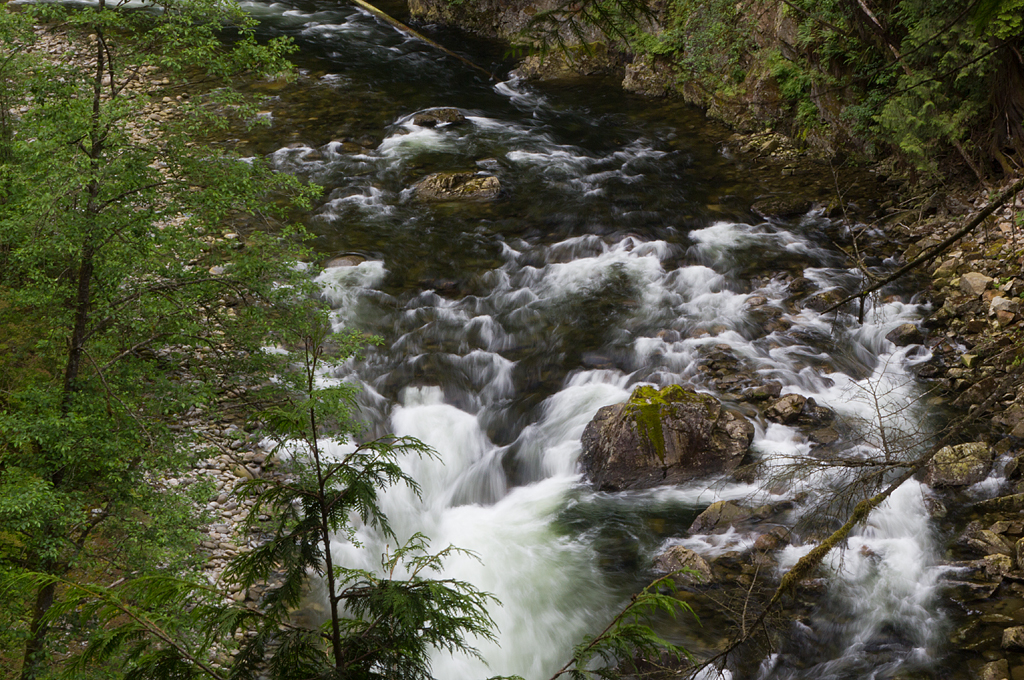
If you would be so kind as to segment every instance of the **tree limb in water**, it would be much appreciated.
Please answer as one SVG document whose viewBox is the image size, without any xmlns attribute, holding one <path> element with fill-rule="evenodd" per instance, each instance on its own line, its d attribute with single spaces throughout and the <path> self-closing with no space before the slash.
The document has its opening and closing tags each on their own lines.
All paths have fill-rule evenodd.
<svg viewBox="0 0 1024 680">
<path fill-rule="evenodd" d="M 387 23 L 401 32 L 425 43 L 456 59 L 477 71 L 485 75 L 491 80 L 496 80 L 495 75 L 471 61 L 421 34 L 405 24 L 397 20 L 364 0 L 350 0 L 354 4 L 370 13 L 379 19 Z"/>
<path fill-rule="evenodd" d="M 929 463 L 940 450 L 949 445 L 970 425 L 976 421 L 1000 399 L 1007 387 L 1013 385 L 1015 379 L 1019 379 L 1022 371 L 1018 369 L 1005 377 L 978 407 L 955 422 L 946 432 L 942 438 L 925 453 L 913 461 L 907 461 L 905 471 L 880 492 L 859 502 L 844 524 L 797 561 L 795 565 L 786 572 L 764 609 L 749 626 L 742 626 L 745 631 L 755 631 L 764 624 L 769 613 L 777 608 L 785 594 L 793 591 L 798 584 L 812 574 L 821 564 L 830 551 L 847 538 L 854 528 L 868 517 L 870 513 L 890 496 L 901 486 Z M 703 670 L 725 659 L 728 655 L 754 635 L 746 632 L 738 637 L 724 650 L 695 668 L 691 677 Z"/>
</svg>

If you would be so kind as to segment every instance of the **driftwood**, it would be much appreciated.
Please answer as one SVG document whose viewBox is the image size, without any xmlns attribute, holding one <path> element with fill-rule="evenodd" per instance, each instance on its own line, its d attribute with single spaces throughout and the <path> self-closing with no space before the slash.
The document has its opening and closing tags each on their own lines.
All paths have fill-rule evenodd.
<svg viewBox="0 0 1024 680">
<path fill-rule="evenodd" d="M 496 80 L 495 76 L 490 72 L 466 58 L 452 51 L 418 32 L 387 14 L 364 0 L 351 0 L 354 4 L 370 13 L 377 18 L 387 23 L 401 32 L 423 42 L 440 51 L 458 60 L 464 64 L 481 73 L 491 80 Z"/>
</svg>

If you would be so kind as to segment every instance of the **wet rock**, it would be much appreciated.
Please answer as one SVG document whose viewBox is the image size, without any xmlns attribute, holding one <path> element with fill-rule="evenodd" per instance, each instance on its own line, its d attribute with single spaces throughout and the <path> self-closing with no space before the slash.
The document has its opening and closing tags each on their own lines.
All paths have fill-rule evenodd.
<svg viewBox="0 0 1024 680">
<path fill-rule="evenodd" d="M 477 200 L 491 200 L 497 198 L 501 190 L 500 181 L 494 176 L 470 172 L 440 172 L 427 177 L 414 186 L 415 195 L 419 200 L 428 201 Z"/>
<path fill-rule="evenodd" d="M 1001 644 L 1001 648 L 1014 651 L 1024 651 L 1024 626 L 1017 626 L 1004 629 Z"/>
<path fill-rule="evenodd" d="M 412 123 L 417 126 L 430 128 L 449 125 L 458 125 L 467 122 L 466 118 L 459 109 L 446 107 L 441 107 L 420 112 L 414 115 L 412 119 Z"/>
<path fill-rule="evenodd" d="M 767 419 L 784 424 L 790 424 L 795 423 L 802 413 L 804 406 L 807 402 L 807 398 L 797 394 L 788 394 L 770 403 L 765 409 L 764 414 Z"/>
<path fill-rule="evenodd" d="M 839 289 L 833 289 L 818 293 L 809 297 L 804 304 L 805 307 L 820 313 L 835 306 L 847 297 L 843 291 Z"/>
<path fill-rule="evenodd" d="M 770 399 L 777 399 L 781 393 L 781 384 L 772 382 L 757 385 L 743 390 L 741 394 L 744 399 L 752 401 L 762 401 Z"/>
<path fill-rule="evenodd" d="M 925 472 L 925 483 L 931 486 L 946 487 L 968 486 L 984 479 L 987 474 L 991 461 L 991 453 L 987 444 L 977 442 L 944 447 L 927 464 Z"/>
<path fill-rule="evenodd" d="M 1010 680 L 1009 665 L 1007 659 L 1001 659 L 986 664 L 982 666 L 977 675 L 978 680 Z"/>
<path fill-rule="evenodd" d="M 840 440 L 841 435 L 837 428 L 831 426 L 822 428 L 816 429 L 808 433 L 808 437 L 812 442 L 823 445 L 830 445 L 835 443 Z"/>
<path fill-rule="evenodd" d="M 787 544 L 789 537 L 789 531 L 785 527 L 777 526 L 768 532 L 759 536 L 755 541 L 752 548 L 757 551 L 764 551 L 764 552 L 776 550 L 783 547 Z"/>
<path fill-rule="evenodd" d="M 654 487 L 659 485 L 680 483 L 691 479 L 733 470 L 742 463 L 754 434 L 754 426 L 742 416 L 727 410 L 712 396 L 688 391 L 678 386 L 671 386 L 660 391 L 647 387 L 637 388 L 628 402 L 602 408 L 586 428 L 582 437 L 583 452 L 580 459 L 584 472 L 598 489 L 611 491 Z"/>
<path fill-rule="evenodd" d="M 360 255 L 354 254 L 345 254 L 333 257 L 326 261 L 323 266 L 326 269 L 344 267 L 351 267 L 356 266 L 366 261 L 366 258 Z"/>
<path fill-rule="evenodd" d="M 975 523 L 970 523 L 957 542 L 983 555 L 999 554 L 1009 556 L 1015 553 L 1013 546 L 999 535 L 987 529 L 983 529 Z"/>
<path fill-rule="evenodd" d="M 822 443 L 829 443 L 838 437 L 838 433 L 828 433 L 823 430 L 831 427 L 835 420 L 835 414 L 830 409 L 820 406 L 811 398 L 807 398 L 797 394 L 787 394 L 772 402 L 764 410 L 764 416 L 769 420 L 788 425 L 800 425 L 814 427 L 822 431 L 820 435 Z"/>
<path fill-rule="evenodd" d="M 697 517 L 688 529 L 689 534 L 709 534 L 724 533 L 735 524 L 753 518 L 757 511 L 751 508 L 741 505 L 734 501 L 717 501 L 709 506 Z"/>
<path fill-rule="evenodd" d="M 800 276 L 795 278 L 789 283 L 788 290 L 790 294 L 797 295 L 805 293 L 815 288 L 815 284 L 810 279 Z"/>
<path fill-rule="evenodd" d="M 970 296 L 976 297 L 981 295 L 988 287 L 993 280 L 992 278 L 978 272 L 969 272 L 960 277 L 960 281 L 959 286 L 961 291 Z"/>
<path fill-rule="evenodd" d="M 655 570 L 662 573 L 671 573 L 680 570 L 690 570 L 675 575 L 673 579 L 678 585 L 695 584 L 705 585 L 715 582 L 715 577 L 711 567 L 706 560 L 694 551 L 682 546 L 673 546 L 656 558 L 653 565 Z"/>
<path fill-rule="evenodd" d="M 886 335 L 886 339 L 898 346 L 904 346 L 920 344 L 924 344 L 924 335 L 915 323 L 904 323 L 895 328 Z"/>
<path fill-rule="evenodd" d="M 778 218 L 783 219 L 807 213 L 812 206 L 811 201 L 800 195 L 782 195 L 768 196 L 760 198 L 751 205 L 751 210 L 758 215 L 765 219 Z"/>
</svg>

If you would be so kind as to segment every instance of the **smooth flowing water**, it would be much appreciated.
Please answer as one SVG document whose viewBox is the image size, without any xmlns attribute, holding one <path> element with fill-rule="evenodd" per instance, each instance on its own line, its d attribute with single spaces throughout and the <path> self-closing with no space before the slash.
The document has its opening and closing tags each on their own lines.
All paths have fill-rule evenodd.
<svg viewBox="0 0 1024 680">
<path fill-rule="evenodd" d="M 733 374 L 781 384 L 784 392 L 810 396 L 856 427 L 844 456 L 873 456 L 883 440 L 898 441 L 928 426 L 909 367 L 928 358 L 922 348 L 897 349 L 884 335 L 921 312 L 911 301 L 894 297 L 868 306 L 864 322 L 827 317 L 787 303 L 792 276 L 802 276 L 814 290 L 854 289 L 862 278 L 831 244 L 843 228 L 814 213 L 788 223 L 758 222 L 747 206 L 766 186 L 719 150 L 724 133 L 679 104 L 636 100 L 594 83 L 538 88 L 510 78 L 494 82 L 351 8 L 318 3 L 247 3 L 269 33 L 295 37 L 304 76 L 295 84 L 265 83 L 255 87 L 271 95 L 266 132 L 229 143 L 248 152 L 270 155 L 278 168 L 325 186 L 325 197 L 307 221 L 325 255 L 358 254 L 347 266 L 327 269 L 319 278 L 340 326 L 376 333 L 387 341 L 333 376 L 362 385 L 361 406 L 373 431 L 415 436 L 437 449 L 439 459 L 408 458 L 403 464 L 422 486 L 422 498 L 401 487 L 388 491 L 383 505 L 401 539 L 422 531 L 437 549 L 453 544 L 477 554 L 449 559 L 445 573 L 497 595 L 498 642 L 479 644 L 484 660 L 437 655 L 435 676 L 453 680 L 516 673 L 530 680 L 547 678 L 565 662 L 575 642 L 599 630 L 639 586 L 653 577 L 653 558 L 677 543 L 711 557 L 749 549 L 768 526 L 748 525 L 721 535 L 689 535 L 686 528 L 707 504 L 724 499 L 789 508 L 772 522 L 796 528 L 779 561 L 783 570 L 811 548 L 826 522 L 822 509 L 850 477 L 844 470 L 817 467 L 794 476 L 781 474 L 812 453 L 812 442 L 798 429 L 764 421 L 708 365 L 725 361 Z M 936 607 L 937 558 L 925 504 L 928 489 L 909 481 L 826 564 L 830 576 L 822 607 L 792 625 L 791 642 L 773 654 L 724 672 L 731 678 L 875 678 L 932 666 L 941 655 L 942 619 Z M 762 463 L 763 477 L 742 482 L 726 477 L 640 492 L 595 493 L 577 471 L 581 432 L 600 407 L 625 400 L 637 384 L 677 384 L 712 393 L 748 412 L 756 426 L 753 454 Z M 503 194 L 490 203 L 418 203 L 411 185 L 438 170 L 483 171 L 500 179 Z M 706 610 L 705 625 L 680 620 L 668 633 L 701 655 L 712 652 L 733 634 Z M 346 564 L 374 569 L 386 545 L 380 536 L 363 528 L 358 549 L 341 537 L 333 549 Z M 412 114 L 437 106 L 458 107 L 469 120 L 460 126 L 418 127 Z M 493 58 L 471 45 L 469 55 L 481 62 Z M 913 447 L 903 445 L 889 455 L 909 455 Z"/>
</svg>

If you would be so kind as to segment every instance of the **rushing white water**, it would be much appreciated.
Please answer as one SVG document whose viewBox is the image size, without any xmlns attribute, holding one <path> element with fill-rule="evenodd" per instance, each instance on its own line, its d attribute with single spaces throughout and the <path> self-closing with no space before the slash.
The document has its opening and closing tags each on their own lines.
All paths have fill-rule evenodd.
<svg viewBox="0 0 1024 680">
<path fill-rule="evenodd" d="M 418 362 L 423 341 L 439 323 L 461 339 L 462 353 L 444 355 L 450 369 L 467 377 L 452 382 L 473 395 L 456 408 L 440 384 L 406 388 L 389 418 L 395 433 L 418 437 L 440 452 L 440 460 L 411 458 L 403 464 L 424 488 L 421 500 L 405 489 L 389 490 L 383 504 L 401 539 L 422 531 L 439 547 L 451 544 L 473 551 L 479 559 L 454 559 L 445 572 L 497 595 L 503 604 L 494 611 L 500 642 L 482 646 L 491 671 L 470 659 L 438 657 L 435 668 L 442 677 L 471 678 L 496 671 L 543 679 L 563 662 L 572 644 L 609 617 L 620 597 L 592 542 L 596 531 L 566 532 L 559 517 L 580 500 L 576 463 L 583 428 L 599 407 L 623 401 L 634 384 L 683 382 L 707 391 L 696 368 L 706 350 L 727 348 L 751 370 L 784 383 L 786 392 L 800 392 L 831 408 L 866 434 L 859 450 L 866 456 L 879 445 L 878 423 L 895 432 L 921 426 L 914 402 L 917 389 L 906 370 L 908 356 L 883 339 L 886 332 L 916 314 L 915 306 L 894 301 L 871 309 L 865 325 L 834 329 L 832 343 L 865 363 L 859 377 L 818 367 L 829 362 L 826 354 L 793 338 L 833 332 L 833 321 L 806 309 L 786 317 L 794 324 L 788 332 L 758 337 L 748 321 L 745 301 L 756 294 L 781 307 L 787 287 L 774 281 L 756 291 L 743 291 L 730 276 L 729 261 L 746 247 L 790 249 L 813 255 L 821 250 L 794 231 L 722 223 L 694 235 L 690 256 L 706 264 L 664 266 L 681 251 L 665 242 L 641 242 L 631 236 L 612 244 L 594 237 L 575 238 L 539 248 L 508 249 L 505 263 L 491 274 L 487 294 L 455 300 L 421 295 L 402 314 L 412 327 L 394 342 L 392 362 Z M 908 654 L 927 655 L 936 642 L 935 559 L 923 497 L 928 491 L 911 482 L 871 516 L 870 523 L 830 558 L 835 598 L 853 622 L 841 632 L 847 652 L 827 664 L 841 666 L 847 656 L 855 657 L 885 627 L 911 631 Z M 581 291 L 599 289 L 616 276 L 628 280 L 634 305 L 611 332 L 632 354 L 633 371 L 607 370 L 572 371 L 510 445 L 498 446 L 486 436 L 487 419 L 517 397 L 511 374 L 516 364 L 501 355 L 542 330 L 549 314 Z M 777 501 L 810 491 L 802 507 L 815 512 L 819 501 L 844 480 L 844 472 L 824 468 L 769 494 L 756 485 L 721 480 L 647 493 L 680 508 L 698 508 L 716 500 Z M 759 423 L 753 447 L 770 471 L 806 457 L 812 445 L 793 427 Z M 676 537 L 650 548 L 645 560 L 667 545 L 682 544 L 710 557 L 751 547 L 758 534 L 732 531 L 724 535 Z M 356 273 L 329 277 L 331 299 L 343 309 L 351 308 L 361 286 L 372 287 L 377 279 Z M 368 555 L 384 548 L 378 536 L 359 535 Z M 782 558 L 783 569 L 811 546 L 788 547 Z M 355 286 L 342 295 L 337 288 L 343 279 Z M 365 272 L 383 272 L 382 266 L 363 263 Z M 655 328 L 677 329 L 678 334 L 649 333 Z M 339 559 L 356 559 L 339 544 Z M 830 280 L 828 271 L 813 272 L 822 283 Z"/>
<path fill-rule="evenodd" d="M 741 482 L 727 476 L 623 495 L 594 493 L 579 474 L 580 436 L 600 407 L 621 402 L 639 384 L 682 384 L 743 407 L 739 393 L 746 381 L 772 382 L 833 409 L 852 430 L 833 455 L 909 457 L 928 419 L 910 369 L 928 357 L 924 348 L 898 349 L 884 338 L 896 325 L 918 318 L 918 305 L 894 299 L 868 304 L 864 322 L 821 315 L 791 298 L 790 282 L 798 275 L 813 293 L 856 287 L 861 279 L 828 244 L 835 226 L 815 213 L 789 224 L 708 218 L 689 197 L 716 160 L 696 154 L 678 129 L 626 130 L 617 118 L 569 106 L 514 79 L 424 96 L 424 87 L 453 77 L 442 63 L 361 11 L 251 2 L 249 10 L 323 53 L 336 72 L 318 76 L 317 87 L 355 92 L 380 86 L 363 71 L 386 70 L 402 101 L 372 141 L 291 142 L 269 156 L 276 167 L 327 187 L 310 223 L 325 239 L 369 258 L 357 266 L 328 269 L 317 279 L 335 311 L 336 326 L 371 331 L 387 341 L 332 376 L 362 384 L 361 404 L 373 432 L 415 436 L 436 449 L 438 458 L 407 457 L 401 465 L 422 486 L 421 498 L 402 486 L 386 491 L 381 503 L 401 541 L 421 531 L 438 550 L 452 544 L 476 554 L 450 558 L 443 573 L 494 594 L 497 643 L 479 642 L 485 661 L 439 654 L 433 661 L 436 677 L 454 680 L 509 674 L 542 680 L 559 668 L 582 636 L 599 631 L 650 572 L 654 556 L 670 545 L 682 544 L 710 558 L 751 548 L 761 531 L 755 523 L 714 536 L 687 533 L 692 516 L 717 499 L 753 505 L 786 503 L 795 543 L 779 556 L 784 569 L 814 545 L 809 521 L 827 514 L 831 499 L 851 479 L 845 468 L 816 464 L 793 476 L 792 466 L 816 460 L 816 445 L 799 429 L 756 419 L 753 456 L 763 465 L 760 479 Z M 908 482 L 826 563 L 830 581 L 826 610 L 794 630 L 795 647 L 763 659 L 758 678 L 870 678 L 906 663 L 925 664 L 935 655 L 943 622 L 935 604 L 937 559 L 925 505 L 928 489 Z M 410 187 L 438 169 L 476 170 L 497 176 L 504 196 L 495 204 L 423 206 Z M 362 526 L 357 546 L 340 536 L 332 547 L 340 563 L 374 570 L 388 541 Z M 414 124 L 415 112 L 443 105 L 459 108 L 466 122 L 432 127 Z M 743 677 L 733 668 L 721 677 Z"/>
</svg>

